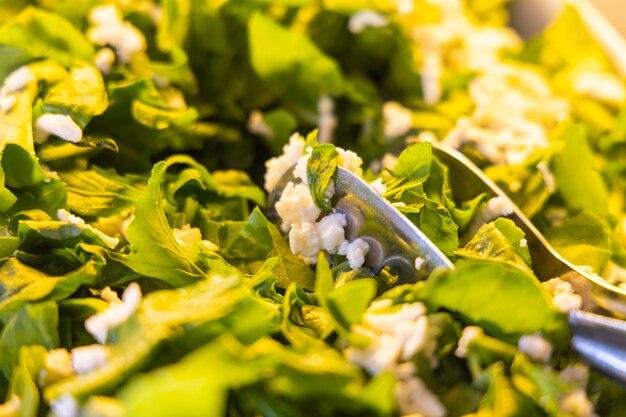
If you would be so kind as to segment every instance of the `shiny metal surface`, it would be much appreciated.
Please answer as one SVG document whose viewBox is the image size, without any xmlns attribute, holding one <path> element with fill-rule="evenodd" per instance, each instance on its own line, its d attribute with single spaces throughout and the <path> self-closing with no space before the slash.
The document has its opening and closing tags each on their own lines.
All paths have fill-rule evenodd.
<svg viewBox="0 0 626 417">
<path fill-rule="evenodd" d="M 375 192 L 372 187 L 360 178 L 342 168 L 338 168 L 337 177 L 335 182 L 336 210 L 346 215 L 348 225 L 346 229 L 346 237 L 350 240 L 361 238 L 367 241 L 370 246 L 370 251 L 366 258 L 366 265 L 377 272 L 385 266 L 391 266 L 399 276 L 399 283 L 410 283 L 427 277 L 429 272 L 439 267 L 450 269 L 453 265 L 449 259 L 412 223 L 385 199 Z M 415 271 L 415 260 L 418 256 L 424 258 L 426 264 L 419 271 Z"/>
<path fill-rule="evenodd" d="M 578 354 L 582 362 L 610 377 L 626 388 L 626 321 L 613 319 L 607 317 L 580 311 L 574 311 L 570 313 L 569 319 L 573 332 L 572 347 Z"/>
<path fill-rule="evenodd" d="M 528 243 L 528 247 L 531 257 L 533 270 L 541 281 L 560 276 L 564 279 L 568 280 L 583 297 L 585 302 L 583 309 L 590 311 L 596 310 L 600 307 L 615 316 L 626 317 L 626 291 L 610 284 L 598 276 L 584 272 L 556 252 L 533 224 L 499 187 L 484 174 L 477 166 L 461 153 L 453 149 L 440 145 L 434 144 L 433 153 L 449 168 L 449 178 L 454 198 L 461 201 L 470 199 L 484 192 L 491 196 L 499 196 L 506 199 L 513 208 L 513 213 L 507 217 L 514 221 L 518 227 L 524 231 Z"/>
</svg>

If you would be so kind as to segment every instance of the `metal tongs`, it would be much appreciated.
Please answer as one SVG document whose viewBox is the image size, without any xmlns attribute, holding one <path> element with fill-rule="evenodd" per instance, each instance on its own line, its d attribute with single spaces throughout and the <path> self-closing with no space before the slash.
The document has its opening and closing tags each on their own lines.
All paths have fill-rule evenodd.
<svg viewBox="0 0 626 417">
<path fill-rule="evenodd" d="M 438 145 L 433 145 L 433 153 L 448 167 L 450 183 L 455 199 L 466 200 L 484 192 L 491 196 L 499 196 L 505 199 L 514 210 L 509 217 L 525 232 L 535 274 L 542 280 L 558 277 L 568 280 L 584 299 L 583 311 L 571 311 L 569 318 L 573 333 L 572 345 L 582 361 L 626 387 L 626 322 L 594 313 L 601 312 L 626 317 L 626 292 L 615 287 L 596 276 L 586 273 L 564 259 L 552 248 L 541 234 L 504 192 L 467 158 L 457 151 Z M 410 283 L 424 278 L 436 268 L 454 269 L 453 264 L 420 230 L 392 205 L 373 190 L 364 180 L 339 167 L 335 184 L 335 209 L 347 217 L 346 237 L 351 240 L 361 238 L 368 242 L 370 249 L 364 264 L 376 272 L 389 265 L 398 275 L 398 283 Z M 414 261 L 418 256 L 424 260 L 423 268 L 416 270 Z"/>
</svg>

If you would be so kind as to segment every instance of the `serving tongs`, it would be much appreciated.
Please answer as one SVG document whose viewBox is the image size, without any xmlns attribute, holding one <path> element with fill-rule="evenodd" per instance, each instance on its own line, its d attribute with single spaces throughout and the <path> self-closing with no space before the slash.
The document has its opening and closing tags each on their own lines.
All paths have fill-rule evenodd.
<svg viewBox="0 0 626 417">
<path fill-rule="evenodd" d="M 582 271 L 555 252 L 540 233 L 505 193 L 465 156 L 454 150 L 438 145 L 433 145 L 434 154 L 448 167 L 450 183 L 454 196 L 460 200 L 470 199 L 483 192 L 491 196 L 501 196 L 514 210 L 509 217 L 525 232 L 534 272 L 542 280 L 558 277 L 568 280 L 584 299 L 583 308 L 589 311 L 573 311 L 568 315 L 573 334 L 572 345 L 582 361 L 626 387 L 626 322 L 590 312 L 600 310 L 618 315 L 626 315 L 626 293 L 599 278 Z M 436 268 L 453 269 L 452 263 L 421 230 L 363 180 L 339 166 L 335 182 L 334 210 L 344 214 L 347 220 L 346 237 L 351 241 L 358 238 L 365 239 L 370 248 L 363 264 L 376 273 L 386 266 L 391 267 L 398 277 L 397 283 L 412 283 L 425 278 Z M 277 188 L 269 197 L 269 208 L 273 207 L 286 183 L 295 179 L 289 174 L 282 178 Z"/>
</svg>

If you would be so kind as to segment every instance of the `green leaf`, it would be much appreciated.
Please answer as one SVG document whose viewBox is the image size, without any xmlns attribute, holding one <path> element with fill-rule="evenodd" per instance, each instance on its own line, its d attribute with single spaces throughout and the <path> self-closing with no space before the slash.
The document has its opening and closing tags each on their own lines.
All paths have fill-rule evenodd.
<svg viewBox="0 0 626 417">
<path fill-rule="evenodd" d="M 24 10 L 11 22 L 0 29 L 0 44 L 7 45 L 22 50 L 33 59 L 46 57 L 52 59 L 69 68 L 78 59 L 89 62 L 93 59 L 93 47 L 78 29 L 69 22 L 57 14 L 32 7 L 28 7 Z"/>
<path fill-rule="evenodd" d="M 2 153 L 2 168 L 5 174 L 5 184 L 10 187 L 17 188 L 31 187 L 39 184 L 45 179 L 45 175 L 40 166 L 35 156 L 20 145 L 16 144 L 7 144 Z"/>
<path fill-rule="evenodd" d="M 540 332 L 551 340 L 559 350 L 567 346 L 569 331 L 566 316 L 552 309 L 550 305 L 550 296 L 534 277 L 514 266 L 491 260 L 462 260 L 456 263 L 456 269 L 431 276 L 423 288 L 423 297 L 433 310 L 442 308 L 459 313 L 468 320 L 484 328 L 492 335 L 508 341 L 515 341 L 522 335 Z"/>
<path fill-rule="evenodd" d="M 160 130 L 166 129 L 175 126 L 182 126 L 189 125 L 198 118 L 198 114 L 196 110 L 192 108 L 182 109 L 170 109 L 158 107 L 139 100 L 133 100 L 131 107 L 132 117 L 138 122 L 143 125 L 150 128 Z"/>
<path fill-rule="evenodd" d="M 292 93 L 300 93 L 306 88 L 310 89 L 310 93 L 318 94 L 338 92 L 342 84 L 342 74 L 336 62 L 318 49 L 316 45 L 301 34 L 295 31 L 290 31 L 262 14 L 256 13 L 250 19 L 248 25 L 248 39 L 250 47 L 250 61 L 253 69 L 262 79 Z"/>
<path fill-rule="evenodd" d="M 0 118 L 0 149 L 4 149 L 9 144 L 16 144 L 20 146 L 30 153 L 34 154 L 34 147 L 32 125 L 32 107 L 35 94 L 32 87 L 28 87 L 18 92 L 13 93 L 16 101 L 12 108 Z"/>
<path fill-rule="evenodd" d="M 490 379 L 489 386 L 485 394 L 480 403 L 478 415 L 486 417 L 491 416 L 496 417 L 540 417 L 544 415 L 537 407 L 532 400 L 521 393 L 515 388 L 509 379 L 504 373 L 503 364 L 499 361 L 488 370 Z"/>
<path fill-rule="evenodd" d="M 251 181 L 250 177 L 245 173 L 241 171 L 231 170 L 225 170 L 221 171 L 216 171 L 211 174 L 218 192 L 225 197 L 235 197 L 244 198 L 261 206 L 265 205 L 265 195 L 263 191 Z"/>
<path fill-rule="evenodd" d="M 94 67 L 90 65 L 79 65 L 72 67 L 69 77 L 51 87 L 43 99 L 43 105 L 44 111 L 69 115 L 76 121 L 83 130 L 92 117 L 104 113 L 108 106 L 108 101 L 103 79 L 101 73 Z"/>
<path fill-rule="evenodd" d="M 154 167 L 146 189 L 136 203 L 135 217 L 128 229 L 128 236 L 131 246 L 131 251 L 128 258 L 128 264 L 134 271 L 144 275 L 160 279 L 175 287 L 190 283 L 206 276 L 204 272 L 195 264 L 191 253 L 184 247 L 178 244 L 161 206 L 163 199 L 161 189 L 161 184 L 166 171 L 166 162 L 159 162 Z"/>
<path fill-rule="evenodd" d="M 269 223 L 257 206 L 253 211 L 238 234 L 227 242 L 221 249 L 221 253 L 227 258 L 248 259 L 265 259 L 274 246 L 271 235 L 269 231 Z"/>
<path fill-rule="evenodd" d="M 408 178 L 415 180 L 426 180 L 430 174 L 430 170 L 432 157 L 432 145 L 426 142 L 424 143 L 418 143 L 408 147 L 400 153 L 394 171 L 395 175 L 399 177 Z"/>
<path fill-rule="evenodd" d="M 525 235 L 521 229 L 517 228 L 511 220 L 504 218 L 499 218 L 494 221 L 487 224 L 483 225 L 472 239 L 465 247 L 456 251 L 457 255 L 467 258 L 482 259 L 491 259 L 507 263 L 511 265 L 516 266 L 527 272 L 532 274 L 530 254 L 527 246 L 522 246 L 521 242 Z"/>
<path fill-rule="evenodd" d="M 376 279 L 366 278 L 351 281 L 333 290 L 326 295 L 326 301 L 327 307 L 336 321 L 346 329 L 349 330 L 352 325 L 360 322 L 361 315 L 369 305 L 376 295 L 378 286 Z"/>
<path fill-rule="evenodd" d="M 613 239 L 611 230 L 596 216 L 587 212 L 583 212 L 567 219 L 561 224 L 546 230 L 545 236 L 557 251 L 557 252 L 576 265 L 585 265 L 589 266 L 598 273 L 602 271 L 612 254 L 612 245 Z"/>
<path fill-rule="evenodd" d="M 244 386 L 258 381 L 270 367 L 274 360 L 264 359 L 256 352 L 254 345 L 247 349 L 227 334 L 214 341 L 198 349 L 177 363 L 134 378 L 124 387 L 118 395 L 129 414 L 138 417 L 171 417 L 183 415 L 188 417 L 217 416 L 225 414 L 227 394 L 231 388 Z M 256 351 L 260 353 L 262 344 Z"/>
<path fill-rule="evenodd" d="M 0 317 L 21 307 L 25 302 L 41 300 L 56 301 L 70 296 L 82 285 L 92 286 L 99 281 L 100 268 L 94 262 L 90 262 L 76 271 L 71 272 L 64 276 L 50 276 L 41 272 L 22 263 L 12 256 L 0 266 Z"/>
<path fill-rule="evenodd" d="M 143 185 L 143 179 L 132 176 L 121 177 L 112 170 L 106 170 L 95 167 L 89 170 L 77 170 L 60 172 L 59 176 L 67 186 L 69 208 L 80 215 L 97 217 L 108 216 L 118 213 L 131 206 L 141 193 L 139 187 Z"/>
<path fill-rule="evenodd" d="M 573 211 L 587 210 L 601 217 L 607 216 L 608 210 L 608 196 L 606 186 L 600 174 L 594 167 L 594 157 L 587 142 L 587 135 L 584 126 L 572 123 L 568 123 L 559 127 L 553 135 L 553 139 L 561 141 L 560 152 L 553 156 L 553 170 L 559 192 L 569 209 Z"/>
<path fill-rule="evenodd" d="M 19 351 L 22 346 L 37 345 L 43 345 L 49 350 L 59 346 L 58 323 L 58 308 L 56 302 L 45 302 L 34 304 L 27 304 L 14 314 L 7 320 L 0 336 L 0 370 L 7 379 L 10 375 L 13 368 L 18 364 L 19 358 Z"/>
<path fill-rule="evenodd" d="M 10 382 L 8 399 L 13 395 L 19 397 L 20 402 L 19 413 L 15 416 L 24 417 L 36 417 L 38 412 L 40 401 L 40 395 L 38 385 L 40 378 L 40 373 L 44 368 L 45 357 L 47 352 L 45 347 L 37 345 L 21 347 L 18 354 L 19 357 L 18 364 L 13 370 Z"/>
<path fill-rule="evenodd" d="M 311 155 L 307 163 L 307 177 L 309 189 L 315 203 L 320 209 L 328 211 L 332 209 L 330 198 L 327 194 L 328 188 L 335 177 L 337 168 L 339 163 L 339 155 L 333 144 L 321 144 L 313 147 Z"/>
</svg>

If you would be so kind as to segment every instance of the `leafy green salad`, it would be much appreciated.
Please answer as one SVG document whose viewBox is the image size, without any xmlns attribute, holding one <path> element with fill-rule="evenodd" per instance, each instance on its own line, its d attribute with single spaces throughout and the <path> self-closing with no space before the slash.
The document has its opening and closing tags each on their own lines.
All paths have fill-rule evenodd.
<svg viewBox="0 0 626 417">
<path fill-rule="evenodd" d="M 578 362 L 570 347 L 568 312 L 581 308 L 583 300 L 568 283 L 557 278 L 541 283 L 534 275 L 525 236 L 506 216 L 512 209 L 501 199 L 481 195 L 464 202 L 453 196 L 448 168 L 434 157 L 431 143 L 441 143 L 464 152 L 507 192 L 564 257 L 620 287 L 626 287 L 626 88 L 574 9 L 568 6 L 542 34 L 526 42 L 508 27 L 507 0 L 31 0 L 0 1 L 0 417 L 144 417 L 259 416 L 563 417 L 624 416 L 625 390 Z M 365 266 L 371 242 L 346 238 L 347 217 L 335 210 L 334 176 L 340 166 L 364 179 L 419 228 L 455 263 L 455 270 L 436 270 L 419 282 L 402 284 L 391 267 L 374 272 Z M 423 273 L 426 261 L 418 256 L 413 267 Z"/>
</svg>

